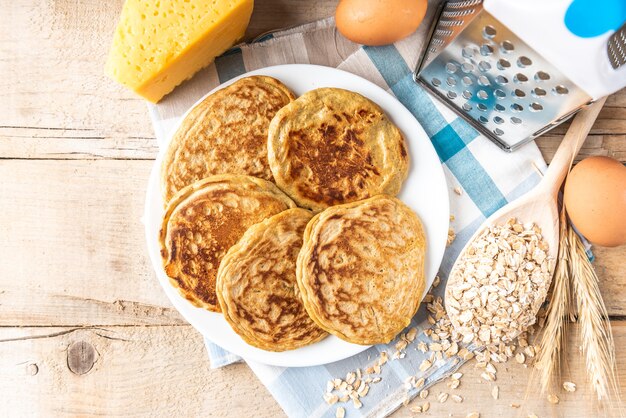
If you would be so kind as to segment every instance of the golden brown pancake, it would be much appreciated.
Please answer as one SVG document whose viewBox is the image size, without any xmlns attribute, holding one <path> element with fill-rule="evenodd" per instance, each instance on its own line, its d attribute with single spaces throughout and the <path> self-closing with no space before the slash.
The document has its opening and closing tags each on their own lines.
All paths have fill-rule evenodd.
<svg viewBox="0 0 626 418">
<path fill-rule="evenodd" d="M 236 243 L 250 226 L 285 210 L 294 207 L 294 203 L 271 182 L 253 177 L 240 175 L 217 175 L 199 181 L 180 190 L 167 205 L 160 234 L 161 253 L 165 270 L 171 282 L 181 294 L 196 306 L 219 312 L 220 308 L 215 292 L 216 278 L 220 262 L 230 247 Z"/>
<path fill-rule="evenodd" d="M 376 104 L 357 93 L 337 88 L 321 88 L 306 93 L 280 110 L 270 124 L 268 138 L 268 154 L 269 162 L 276 184 L 300 206 L 316 210 L 320 210 L 330 206 L 359 200 L 382 193 L 393 195 L 398 193 L 408 172 L 409 161 L 405 141 L 399 130 Z"/>
<path fill-rule="evenodd" d="M 200 179 L 217 174 L 241 174 L 254 176 L 272 181 L 273 179 L 267 159 L 267 134 L 270 121 L 279 109 L 296 98 L 279 80 L 265 76 L 253 76 L 241 79 L 207 97 L 188 114 L 170 142 L 163 160 L 161 171 L 161 183 L 163 199 L 166 204 L 178 190 Z"/>
<path fill-rule="evenodd" d="M 379 195 L 368 199 L 329 208 L 315 216 L 308 224 L 304 236 L 304 244 L 297 260 L 297 280 L 305 307 L 312 319 L 323 329 L 349 342 L 365 345 L 390 342 L 408 324 L 418 308 L 425 286 L 424 269 L 426 245 L 425 234 L 420 220 L 416 214 L 399 200 L 388 195 Z"/>
<path fill-rule="evenodd" d="M 231 247 L 220 263 L 217 280 L 217 294 L 223 314 L 235 332 L 249 344 L 262 349 L 272 351 L 282 351 L 295 349 L 318 341 L 328 335 L 311 320 L 303 306 L 296 280 L 296 260 L 302 245 L 302 237 L 306 226 L 313 215 L 310 211 L 294 208 L 280 213 L 250 227 L 236 245 Z"/>
</svg>

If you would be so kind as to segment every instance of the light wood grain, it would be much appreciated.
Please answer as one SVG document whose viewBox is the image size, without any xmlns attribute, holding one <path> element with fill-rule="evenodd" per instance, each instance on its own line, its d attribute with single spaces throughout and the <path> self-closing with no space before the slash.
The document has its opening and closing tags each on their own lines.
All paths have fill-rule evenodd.
<svg viewBox="0 0 626 418">
<path fill-rule="evenodd" d="M 210 371 L 202 339 L 174 310 L 157 284 L 147 257 L 140 220 L 149 170 L 158 150 L 144 102 L 104 76 L 102 69 L 123 0 L 21 0 L 3 2 L 0 18 L 0 256 L 0 415 L 19 416 L 281 416 L 283 412 L 246 366 L 241 364 Z M 471 408 L 480 410 L 484 416 L 518 416 L 506 405 L 521 401 L 529 371 L 514 364 L 498 374 L 503 400 L 491 402 L 487 385 L 476 381 L 477 372 L 469 370 L 459 391 L 467 400 L 462 404 L 433 405 L 428 416 L 464 416 Z M 331 16 L 337 0 L 258 0 L 247 34 L 248 40 L 267 31 Z M 609 98 L 580 155 L 609 155 L 626 162 L 626 89 Z M 595 249 L 603 294 L 612 315 L 626 316 L 624 281 L 626 249 Z M 582 388 L 556 408 L 536 398 L 531 410 L 540 416 L 596 416 L 588 389 Z M 562 126 L 536 141 L 549 162 L 565 130 Z M 614 322 L 618 348 L 626 343 L 626 323 Z M 583 380 L 580 365 L 572 360 L 573 379 L 581 387 Z M 618 358 L 623 383 L 626 355 L 618 349 Z M 404 407 L 395 416 L 411 416 Z"/>
<path fill-rule="evenodd" d="M 148 259 L 141 219 L 147 178 L 152 162 L 148 161 L 103 160 L 99 161 L 71 160 L 0 160 L 0 213 L 4 214 L 0 227 L 0 266 L 0 325 L 63 325 L 180 324 L 182 320 L 158 285 Z"/>
<path fill-rule="evenodd" d="M 265 389 L 244 364 L 238 364 L 215 370 L 210 370 L 202 338 L 189 326 L 132 327 L 62 328 L 0 328 L 0 403 L 5 411 L 19 411 L 19 416 L 41 416 L 72 417 L 76 415 L 157 416 L 272 417 L 284 415 Z M 458 416 L 463 417 L 470 411 L 480 411 L 482 417 L 524 417 L 533 412 L 541 417 L 553 416 L 585 418 L 602 415 L 582 374 L 581 360 L 576 351 L 576 332 L 571 332 L 568 367 L 572 372 L 564 377 L 576 383 L 578 388 L 575 393 L 558 392 L 561 402 L 556 408 L 530 389 L 526 398 L 530 370 L 514 362 L 497 366 L 500 397 L 497 401 L 491 398 L 491 384 L 481 380 L 473 362 L 459 370 L 464 373 L 461 386 L 455 390 L 448 389 L 443 382 L 430 390 L 431 409 L 425 417 Z M 84 357 L 90 367 L 77 368 L 74 362 L 67 363 L 78 344 L 87 353 Z M 613 325 L 617 346 L 626 345 L 626 323 L 618 322 Z M 434 400 L 439 392 L 459 394 L 466 400 L 460 405 L 450 399 L 443 405 Z M 621 380 L 626 379 L 626 351 L 618 350 L 617 357 Z M 392 416 L 399 417 L 414 416 L 408 408 L 402 407 Z M 606 416 L 615 416 L 615 409 L 609 409 Z M 512 408 L 511 403 L 522 405 L 519 410 Z M 424 402 L 418 399 L 411 406 Z"/>
<path fill-rule="evenodd" d="M 0 328 L 0 402 L 4 416 L 37 417 L 114 416 L 210 417 L 272 417 L 284 414 L 245 364 L 232 365 L 222 369 L 210 370 L 202 338 L 189 326 L 160 326 L 156 327 L 122 327 L 79 329 L 73 328 Z M 81 343 L 93 356 L 92 367 L 83 374 L 76 373 L 84 370 L 70 363 L 72 349 Z"/>
</svg>

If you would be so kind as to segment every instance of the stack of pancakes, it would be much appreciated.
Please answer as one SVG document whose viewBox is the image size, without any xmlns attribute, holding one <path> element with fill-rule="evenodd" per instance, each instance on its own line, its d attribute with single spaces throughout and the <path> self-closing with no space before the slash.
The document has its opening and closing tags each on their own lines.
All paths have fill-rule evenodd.
<svg viewBox="0 0 626 418">
<path fill-rule="evenodd" d="M 316 89 L 297 98 L 279 80 L 263 76 L 245 77 L 209 96 L 189 113 L 169 144 L 161 169 L 162 194 L 166 206 L 160 237 L 163 265 L 172 284 L 195 306 L 222 313 L 235 332 L 251 345 L 270 351 L 290 350 L 319 341 L 330 333 L 352 343 L 365 344 L 388 342 L 408 324 L 418 307 L 424 288 L 425 234 L 419 217 L 395 197 L 407 175 L 409 163 L 405 141 L 400 132 L 377 105 L 357 93 L 335 88 Z"/>
</svg>

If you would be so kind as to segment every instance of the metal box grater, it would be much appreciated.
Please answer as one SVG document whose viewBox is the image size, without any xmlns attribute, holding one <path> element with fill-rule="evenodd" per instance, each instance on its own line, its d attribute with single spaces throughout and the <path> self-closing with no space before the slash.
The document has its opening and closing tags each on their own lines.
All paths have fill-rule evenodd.
<svg viewBox="0 0 626 418">
<path fill-rule="evenodd" d="M 592 101 L 592 97 L 567 78 L 563 74 L 483 8 L 483 0 L 450 0 L 442 4 L 430 32 L 430 39 L 415 72 L 415 80 L 437 96 L 478 130 L 506 151 L 512 151 L 563 122 Z"/>
</svg>

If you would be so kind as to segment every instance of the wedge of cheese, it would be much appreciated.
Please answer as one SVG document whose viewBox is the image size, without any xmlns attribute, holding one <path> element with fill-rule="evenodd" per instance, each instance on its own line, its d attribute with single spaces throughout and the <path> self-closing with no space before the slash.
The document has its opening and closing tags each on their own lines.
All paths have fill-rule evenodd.
<svg viewBox="0 0 626 418">
<path fill-rule="evenodd" d="M 253 0 L 127 0 L 122 11 L 105 68 L 107 75 L 134 91 L 148 100 L 156 103 L 183 81 L 193 76 L 197 71 L 211 63 L 214 59 L 243 37 L 253 9 Z"/>
</svg>

